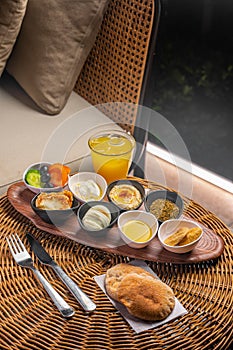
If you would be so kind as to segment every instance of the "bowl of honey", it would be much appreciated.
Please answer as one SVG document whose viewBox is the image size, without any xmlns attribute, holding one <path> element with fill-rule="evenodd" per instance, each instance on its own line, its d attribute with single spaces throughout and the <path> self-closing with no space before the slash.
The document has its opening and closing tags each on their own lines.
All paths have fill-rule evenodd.
<svg viewBox="0 0 233 350">
<path fill-rule="evenodd" d="M 159 226 L 158 221 L 153 214 L 140 210 L 131 210 L 121 213 L 118 219 L 118 226 L 122 240 L 128 245 L 133 248 L 137 249 L 146 247 L 154 238 L 156 236 L 157 232 Z"/>
</svg>

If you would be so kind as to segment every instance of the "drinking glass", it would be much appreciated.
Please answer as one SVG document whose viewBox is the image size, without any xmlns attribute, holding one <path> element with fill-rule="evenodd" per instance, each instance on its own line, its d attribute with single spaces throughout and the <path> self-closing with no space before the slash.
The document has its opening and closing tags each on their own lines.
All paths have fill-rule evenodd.
<svg viewBox="0 0 233 350">
<path fill-rule="evenodd" d="M 136 143 L 132 135 L 124 131 L 120 131 L 116 130 L 111 131 L 107 131 L 99 132 L 93 135 L 89 138 L 88 143 L 91 153 L 92 161 L 95 172 L 101 175 L 106 179 L 107 183 L 120 179 L 126 178 L 128 173 L 129 168 L 131 164 L 133 156 Z"/>
</svg>

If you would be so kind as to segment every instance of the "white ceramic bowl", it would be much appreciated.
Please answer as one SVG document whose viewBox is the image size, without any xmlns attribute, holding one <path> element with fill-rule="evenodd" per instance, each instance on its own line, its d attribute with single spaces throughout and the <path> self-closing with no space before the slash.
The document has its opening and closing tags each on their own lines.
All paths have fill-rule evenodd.
<svg viewBox="0 0 233 350">
<path fill-rule="evenodd" d="M 83 203 L 90 201 L 86 200 L 80 196 L 77 192 L 76 187 L 78 183 L 82 182 L 86 182 L 89 180 L 93 180 L 99 187 L 101 191 L 101 195 L 98 199 L 98 201 L 102 200 L 105 196 L 107 188 L 107 183 L 105 179 L 100 175 L 94 172 L 80 172 L 76 174 L 71 176 L 70 175 L 68 182 L 68 186 L 71 192 L 73 193 L 74 197 Z M 90 199 L 91 202 L 92 201 L 97 199 Z"/>
<path fill-rule="evenodd" d="M 159 225 L 157 220 L 153 214 L 144 211 L 138 210 L 132 210 L 124 212 L 119 216 L 118 221 L 118 226 L 120 233 L 121 237 L 126 244 L 133 248 L 137 249 L 146 247 L 156 235 L 158 228 Z M 131 220 L 138 220 L 143 222 L 147 224 L 151 229 L 152 230 L 152 234 L 151 238 L 146 241 L 142 242 L 138 242 L 129 238 L 122 230 L 124 225 Z"/>
<path fill-rule="evenodd" d="M 161 244 L 165 249 L 174 253 L 178 253 L 180 254 L 189 252 L 194 249 L 194 248 L 198 243 L 202 237 L 203 233 L 203 231 L 201 227 L 195 222 L 187 220 L 172 219 L 166 221 L 160 225 L 158 232 L 158 238 Z M 186 227 L 190 229 L 193 228 L 197 227 L 201 229 L 202 231 L 201 235 L 194 241 L 186 245 L 180 246 L 170 246 L 164 243 L 164 240 L 169 236 L 177 231 L 177 230 L 182 227 Z"/>
<path fill-rule="evenodd" d="M 35 187 L 28 184 L 25 179 L 26 175 L 29 170 L 34 169 L 39 170 L 40 167 L 46 165 L 48 166 L 52 164 L 53 163 L 46 162 L 42 162 L 40 163 L 36 163 L 32 164 L 24 171 L 23 176 L 23 181 L 27 188 L 33 192 L 37 194 L 41 192 L 47 192 L 62 191 L 65 186 L 63 187 L 55 187 L 49 188 L 43 187 L 45 188 L 39 187 Z"/>
</svg>

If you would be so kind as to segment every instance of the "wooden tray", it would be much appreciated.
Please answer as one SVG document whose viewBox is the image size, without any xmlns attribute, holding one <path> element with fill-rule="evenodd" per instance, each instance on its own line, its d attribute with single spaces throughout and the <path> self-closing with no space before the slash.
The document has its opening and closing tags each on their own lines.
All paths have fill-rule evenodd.
<svg viewBox="0 0 233 350">
<path fill-rule="evenodd" d="M 32 209 L 30 203 L 35 194 L 26 188 L 23 182 L 18 182 L 9 187 L 7 195 L 9 200 L 16 210 L 32 221 L 37 228 L 52 234 L 68 238 L 82 244 L 116 254 L 144 260 L 162 262 L 184 264 L 194 263 L 214 259 L 220 256 L 224 249 L 224 243 L 221 237 L 217 235 L 210 229 L 200 224 L 204 231 L 203 237 L 195 248 L 191 252 L 183 254 L 175 254 L 164 249 L 161 245 L 157 237 L 146 247 L 141 249 L 134 249 L 126 245 L 121 239 L 118 229 L 116 225 L 110 229 L 103 235 L 98 235 L 98 233 L 90 234 L 80 228 L 76 215 L 74 215 L 67 220 L 66 223 L 60 226 L 55 226 L 44 222 Z"/>
</svg>

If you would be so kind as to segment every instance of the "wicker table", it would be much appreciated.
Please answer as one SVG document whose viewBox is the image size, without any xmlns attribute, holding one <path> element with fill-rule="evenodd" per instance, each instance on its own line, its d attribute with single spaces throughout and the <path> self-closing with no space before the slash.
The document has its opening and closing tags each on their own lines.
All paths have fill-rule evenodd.
<svg viewBox="0 0 233 350">
<path fill-rule="evenodd" d="M 171 286 L 176 296 L 188 311 L 186 315 L 162 326 L 149 331 L 136 334 L 117 311 L 94 281 L 93 276 L 105 273 L 108 268 L 120 262 L 129 262 L 129 258 L 108 253 L 79 244 L 73 241 L 44 232 L 35 227 L 32 223 L 13 208 L 6 195 L 0 198 L 0 211 L 1 233 L 0 237 L 1 253 L 0 276 L 0 349 L 17 350 L 41 349 L 45 350 L 108 349 L 146 350 L 153 349 L 191 350 L 218 349 L 231 349 L 233 331 L 232 324 L 233 309 L 232 304 L 233 298 L 232 281 L 232 256 L 233 236 L 228 227 L 214 215 L 196 203 L 185 199 L 188 204 L 187 212 L 190 218 L 196 219 L 201 223 L 212 229 L 223 238 L 225 245 L 224 252 L 218 259 L 194 264 L 175 264 L 151 262 L 146 262 L 164 282 Z M 69 320 L 63 319 L 43 289 L 35 279 L 31 271 L 17 266 L 9 252 L 5 239 L 9 234 L 17 232 L 29 249 L 24 236 L 28 230 L 35 235 L 35 237 L 42 241 L 45 248 L 64 269 L 97 304 L 97 310 L 91 315 L 85 314 L 79 307 L 76 302 L 50 268 L 38 264 L 38 268 L 63 296 L 76 311 L 75 316 Z M 140 180 L 145 187 L 158 188 L 157 184 Z"/>
</svg>

